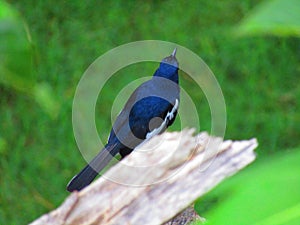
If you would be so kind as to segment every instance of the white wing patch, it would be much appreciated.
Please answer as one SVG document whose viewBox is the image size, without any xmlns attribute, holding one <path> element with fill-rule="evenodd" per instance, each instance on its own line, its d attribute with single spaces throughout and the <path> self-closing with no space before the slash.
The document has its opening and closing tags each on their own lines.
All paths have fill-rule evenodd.
<svg viewBox="0 0 300 225">
<path fill-rule="evenodd" d="M 171 111 L 167 113 L 167 114 L 163 122 L 159 127 L 152 130 L 151 132 L 147 133 L 146 138 L 147 139 L 148 139 L 156 135 L 161 133 L 166 127 L 167 126 L 167 122 L 173 119 L 178 108 L 179 104 L 179 102 L 177 98 L 175 102 L 175 103 Z"/>
</svg>

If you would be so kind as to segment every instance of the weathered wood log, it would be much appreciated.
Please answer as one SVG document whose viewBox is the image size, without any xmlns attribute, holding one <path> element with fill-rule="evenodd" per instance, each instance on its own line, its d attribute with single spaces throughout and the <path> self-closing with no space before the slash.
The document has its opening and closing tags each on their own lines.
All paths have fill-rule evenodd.
<svg viewBox="0 0 300 225">
<path fill-rule="evenodd" d="M 255 154 L 253 150 L 257 147 L 256 139 L 244 141 L 223 141 L 219 138 L 211 137 L 205 132 L 192 137 L 193 130 L 185 130 L 181 132 L 166 133 L 155 137 L 138 147 L 134 152 L 112 168 L 91 185 L 79 192 L 74 192 L 65 200 L 63 204 L 53 211 L 44 215 L 32 223 L 32 225 L 59 224 L 150 224 L 161 224 L 169 220 L 187 207 L 200 196 L 214 187 L 225 178 L 237 172 L 255 159 Z"/>
</svg>

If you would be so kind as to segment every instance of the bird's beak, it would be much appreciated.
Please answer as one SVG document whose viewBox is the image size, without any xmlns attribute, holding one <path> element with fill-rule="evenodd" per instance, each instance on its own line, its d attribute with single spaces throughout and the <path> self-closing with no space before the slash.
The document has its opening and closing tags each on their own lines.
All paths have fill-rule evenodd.
<svg viewBox="0 0 300 225">
<path fill-rule="evenodd" d="M 175 48 L 172 53 L 171 56 L 174 57 L 176 56 L 177 48 Z"/>
</svg>

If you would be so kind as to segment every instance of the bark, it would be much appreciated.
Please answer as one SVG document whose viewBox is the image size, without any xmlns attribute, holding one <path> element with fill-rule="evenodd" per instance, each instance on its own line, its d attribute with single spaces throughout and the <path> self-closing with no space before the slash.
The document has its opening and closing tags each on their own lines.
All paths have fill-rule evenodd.
<svg viewBox="0 0 300 225">
<path fill-rule="evenodd" d="M 240 141 L 224 141 L 220 138 L 212 137 L 203 132 L 193 137 L 193 130 L 184 130 L 180 132 L 166 133 L 154 137 L 141 145 L 130 155 L 114 166 L 91 185 L 79 192 L 73 192 L 58 208 L 34 221 L 31 225 L 60 224 L 134 224 L 161 224 L 168 221 L 189 206 L 198 198 L 214 187 L 223 180 L 237 172 L 255 159 L 254 149 L 258 146 L 256 139 Z"/>
</svg>

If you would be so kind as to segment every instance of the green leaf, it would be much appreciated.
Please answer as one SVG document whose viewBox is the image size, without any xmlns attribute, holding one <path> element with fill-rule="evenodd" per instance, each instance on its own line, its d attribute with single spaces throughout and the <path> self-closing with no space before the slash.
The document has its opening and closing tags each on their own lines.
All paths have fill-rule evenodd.
<svg viewBox="0 0 300 225">
<path fill-rule="evenodd" d="M 0 0 L 0 84 L 10 88 L 15 91 L 21 92 L 33 98 L 41 107 L 45 112 L 53 118 L 57 117 L 59 107 L 52 89 L 48 84 L 44 83 L 40 84 L 36 82 L 36 74 L 33 70 L 33 52 L 31 43 L 29 30 L 23 22 L 16 11 L 6 3 Z"/>
<path fill-rule="evenodd" d="M 290 207 L 283 211 L 269 217 L 253 225 L 274 225 L 287 224 L 291 221 L 296 220 L 294 221 L 299 220 L 300 216 L 300 204 L 296 204 L 295 206 Z"/>
<path fill-rule="evenodd" d="M 34 73 L 32 73 L 32 50 L 25 31 L 23 23 L 18 16 L 18 14 L 7 4 L 0 2 L 0 83 L 18 90 L 25 91 L 32 88 L 35 81 Z"/>
<path fill-rule="evenodd" d="M 6 2 L 2 1 L 0 1 L 0 20 L 3 19 L 11 18 L 15 18 L 16 17 L 16 13 Z"/>
<path fill-rule="evenodd" d="M 225 182 L 202 199 L 196 203 L 195 208 L 199 213 L 207 219 L 207 224 L 227 224 L 260 225 L 277 225 L 298 224 L 300 220 L 300 173 L 300 148 L 290 152 L 273 156 L 265 160 L 256 162 L 249 168 Z M 217 200 L 217 203 L 213 204 L 209 210 L 205 212 L 201 212 L 201 206 L 204 202 L 212 199 Z"/>
<path fill-rule="evenodd" d="M 265 35 L 288 36 L 295 36 L 300 37 L 300 0 L 270 0 L 260 4 L 244 19 L 236 29 L 235 32 L 238 35 L 245 35 L 249 36 L 254 35 Z"/>
</svg>

